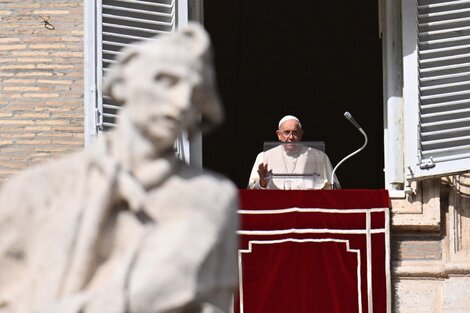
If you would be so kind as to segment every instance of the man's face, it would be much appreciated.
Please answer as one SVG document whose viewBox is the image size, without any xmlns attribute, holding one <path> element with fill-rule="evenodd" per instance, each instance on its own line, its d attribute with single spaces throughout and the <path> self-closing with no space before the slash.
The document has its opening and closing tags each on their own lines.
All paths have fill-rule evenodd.
<svg viewBox="0 0 470 313">
<path fill-rule="evenodd" d="M 299 123 L 295 120 L 288 120 L 283 123 L 282 123 L 280 127 L 277 131 L 278 139 L 282 142 L 297 142 L 301 140 L 303 133 L 302 129 L 300 128 Z"/>
<path fill-rule="evenodd" d="M 301 140 L 303 134 L 303 130 L 300 127 L 299 123 L 295 120 L 288 120 L 281 124 L 281 125 L 278 131 L 277 132 L 278 139 L 282 142 L 297 142 Z M 290 150 L 291 150 L 295 149 L 295 145 L 285 145 L 285 149 Z"/>
</svg>

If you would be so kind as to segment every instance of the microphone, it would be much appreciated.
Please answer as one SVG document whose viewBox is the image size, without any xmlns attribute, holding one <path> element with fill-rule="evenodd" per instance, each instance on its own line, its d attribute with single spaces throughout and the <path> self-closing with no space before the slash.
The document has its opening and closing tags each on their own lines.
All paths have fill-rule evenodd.
<svg viewBox="0 0 470 313">
<path fill-rule="evenodd" d="M 359 130 L 363 129 L 362 128 L 356 121 L 349 112 L 346 111 L 344 114 L 344 117 L 348 120 Z"/>
<path fill-rule="evenodd" d="M 358 149 L 345 157 L 335 166 L 332 172 L 331 177 L 332 189 L 336 189 L 334 178 L 335 177 L 335 173 L 338 167 L 345 161 L 351 157 L 358 153 L 364 149 L 368 142 L 368 138 L 367 135 L 360 125 L 359 125 L 349 112 L 346 111 L 343 116 L 354 125 L 363 135 L 365 140 L 363 145 Z"/>
</svg>

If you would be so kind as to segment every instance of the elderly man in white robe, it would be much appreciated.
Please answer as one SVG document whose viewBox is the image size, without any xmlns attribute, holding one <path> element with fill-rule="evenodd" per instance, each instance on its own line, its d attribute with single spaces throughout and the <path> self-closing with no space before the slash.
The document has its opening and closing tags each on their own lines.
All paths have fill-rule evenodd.
<svg viewBox="0 0 470 313">
<path fill-rule="evenodd" d="M 248 186 L 249 189 L 296 189 L 300 190 L 315 189 L 332 189 L 331 177 L 332 173 L 332 165 L 327 155 L 322 151 L 301 144 L 303 132 L 301 124 L 298 118 L 292 115 L 287 115 L 280 119 L 276 133 L 280 142 L 284 143 L 258 154 L 250 175 Z M 339 183 L 335 175 L 335 187 L 339 188 Z"/>
</svg>

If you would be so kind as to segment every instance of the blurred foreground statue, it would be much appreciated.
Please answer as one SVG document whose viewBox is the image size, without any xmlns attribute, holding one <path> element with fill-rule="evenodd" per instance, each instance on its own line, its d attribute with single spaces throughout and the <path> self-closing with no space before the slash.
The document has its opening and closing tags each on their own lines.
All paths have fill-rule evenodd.
<svg viewBox="0 0 470 313">
<path fill-rule="evenodd" d="M 236 266 L 237 192 L 232 183 L 215 174 L 191 167 L 174 157 L 174 142 L 183 128 L 191 135 L 200 130 L 208 130 L 222 122 L 223 115 L 215 87 L 210 54 L 209 37 L 200 25 L 191 24 L 174 35 L 164 35 L 125 51 L 112 69 L 105 85 L 105 93 L 124 105 L 116 129 L 104 135 L 89 149 L 62 159 L 24 171 L 4 184 L 0 193 L 0 313 L 100 313 L 165 312 L 169 313 L 228 312 L 238 276 Z"/>
</svg>

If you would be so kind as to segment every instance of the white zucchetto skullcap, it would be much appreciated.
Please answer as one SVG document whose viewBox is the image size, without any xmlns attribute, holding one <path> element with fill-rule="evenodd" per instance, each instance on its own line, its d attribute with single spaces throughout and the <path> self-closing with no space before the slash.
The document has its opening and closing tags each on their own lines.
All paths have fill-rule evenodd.
<svg viewBox="0 0 470 313">
<path fill-rule="evenodd" d="M 283 123 L 288 120 L 296 120 L 299 124 L 300 128 L 301 126 L 300 120 L 296 117 L 292 115 L 287 115 L 285 116 L 280 120 L 278 124 L 278 128 L 280 128 Z"/>
</svg>

